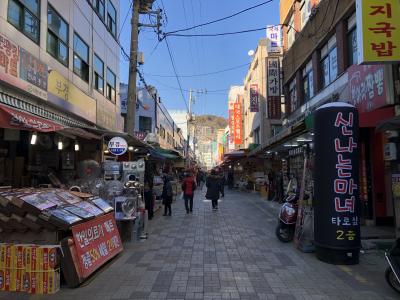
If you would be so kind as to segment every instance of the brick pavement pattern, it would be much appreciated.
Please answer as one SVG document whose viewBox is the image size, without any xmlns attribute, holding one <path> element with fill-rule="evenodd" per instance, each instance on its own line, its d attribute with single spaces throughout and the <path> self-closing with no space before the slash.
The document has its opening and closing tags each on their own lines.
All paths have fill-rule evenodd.
<svg viewBox="0 0 400 300">
<path fill-rule="evenodd" d="M 0 294 L 0 299 L 114 300 L 131 299 L 246 299 L 250 300 L 265 299 L 287 300 L 296 299 L 374 299 L 399 299 L 399 295 L 392 291 L 385 281 L 384 276 L 385 263 L 382 257 L 365 255 L 361 257 L 361 263 L 356 266 L 333 266 L 318 261 L 313 254 L 304 254 L 294 248 L 293 244 L 281 244 L 275 236 L 274 231 L 277 220 L 277 204 L 261 200 L 256 194 L 226 191 L 226 198 L 221 200 L 219 211 L 212 211 L 210 202 L 203 200 L 205 190 L 195 192 L 194 213 L 187 216 L 182 199 L 174 202 L 172 209 L 172 217 L 163 217 L 159 211 L 150 223 L 149 238 L 145 241 L 135 242 L 125 245 L 125 252 L 97 274 L 87 283 L 77 289 L 69 289 L 65 287 L 56 295 L 43 297 L 22 295 Z"/>
</svg>

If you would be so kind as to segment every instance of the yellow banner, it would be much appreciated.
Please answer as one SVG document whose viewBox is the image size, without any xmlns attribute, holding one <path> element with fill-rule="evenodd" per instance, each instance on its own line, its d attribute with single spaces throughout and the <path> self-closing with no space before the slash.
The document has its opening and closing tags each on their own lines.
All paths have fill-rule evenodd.
<svg viewBox="0 0 400 300">
<path fill-rule="evenodd" d="M 377 0 L 356 0 L 357 16 L 357 31 L 359 58 L 359 63 L 391 62 L 400 60 L 400 0 L 387 0 L 383 1 Z"/>
<path fill-rule="evenodd" d="M 84 118 L 91 122 L 96 123 L 96 100 L 87 95 L 61 75 L 61 74 L 54 70 L 51 70 L 49 74 L 48 81 L 48 93 L 49 91 L 48 99 L 49 101 L 66 110 Z"/>
</svg>

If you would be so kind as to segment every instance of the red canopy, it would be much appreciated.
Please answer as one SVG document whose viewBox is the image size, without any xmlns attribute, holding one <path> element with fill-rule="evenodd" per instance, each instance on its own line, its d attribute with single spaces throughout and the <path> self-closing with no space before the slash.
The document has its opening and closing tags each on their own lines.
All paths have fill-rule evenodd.
<svg viewBox="0 0 400 300">
<path fill-rule="evenodd" d="M 8 106 L 0 104 L 0 128 L 7 128 L 25 130 L 43 132 L 48 132 L 57 131 L 65 128 L 59 124 L 20 110 L 12 108 Z"/>
</svg>

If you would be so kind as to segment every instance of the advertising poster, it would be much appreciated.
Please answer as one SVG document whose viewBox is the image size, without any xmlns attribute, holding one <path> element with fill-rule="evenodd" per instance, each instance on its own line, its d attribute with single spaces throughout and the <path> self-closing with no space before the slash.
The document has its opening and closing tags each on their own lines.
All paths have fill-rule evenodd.
<svg viewBox="0 0 400 300">
<path fill-rule="evenodd" d="M 229 129 L 229 143 L 232 144 L 234 143 L 234 102 L 229 101 L 228 115 Z"/>
<path fill-rule="evenodd" d="M 79 265 L 84 278 L 88 277 L 92 273 L 106 262 L 119 253 L 123 251 L 122 242 L 116 224 L 113 213 L 110 213 L 92 220 L 77 225 L 72 227 L 72 233 Z"/>
</svg>

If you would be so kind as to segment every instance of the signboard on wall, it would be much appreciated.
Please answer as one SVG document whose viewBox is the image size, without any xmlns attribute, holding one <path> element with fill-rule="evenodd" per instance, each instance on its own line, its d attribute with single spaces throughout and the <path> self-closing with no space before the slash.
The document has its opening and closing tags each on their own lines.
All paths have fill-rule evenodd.
<svg viewBox="0 0 400 300">
<path fill-rule="evenodd" d="M 238 103 L 234 103 L 234 143 L 235 145 L 239 145 L 242 144 L 243 136 L 243 126 L 242 121 L 243 123 L 242 116 L 242 107 L 241 103 L 237 102 Z"/>
<path fill-rule="evenodd" d="M 391 103 L 391 93 L 387 93 L 387 80 L 385 80 L 385 65 L 353 65 L 348 69 L 349 81 L 350 103 L 357 107 L 357 108 L 360 113 L 368 112 L 376 109 Z"/>
<path fill-rule="evenodd" d="M 116 224 L 113 213 L 110 213 L 72 227 L 72 231 L 75 248 L 78 260 L 77 262 L 81 270 L 81 274 L 86 278 L 106 262 L 119 253 L 123 251 L 122 243 Z"/>
<path fill-rule="evenodd" d="M 356 14 L 359 63 L 391 62 L 400 60 L 400 27 L 398 21 L 400 18 L 400 5 L 398 0 L 388 0 L 384 1 L 368 0 L 356 0 Z"/>
<path fill-rule="evenodd" d="M 271 58 L 267 58 L 267 96 L 280 96 L 281 92 L 280 91 L 280 61 L 278 57 L 269 57 Z"/>
<path fill-rule="evenodd" d="M 5 36 L 0 34 L 0 80 L 1 80 L 22 90 L 45 100 L 47 99 L 47 81 L 48 67 L 38 59 L 33 56 L 27 51 L 16 44 Z"/>
<path fill-rule="evenodd" d="M 49 91 L 48 99 L 49 101 L 66 110 L 84 118 L 96 124 L 96 101 L 87 95 L 74 85 L 61 75 L 61 74 L 54 70 L 50 70 L 48 80 L 48 93 Z"/>
<path fill-rule="evenodd" d="M 270 53 L 280 53 L 281 51 L 282 42 L 281 27 L 280 25 L 269 25 L 266 30 L 267 34 L 267 52 Z"/>
<path fill-rule="evenodd" d="M 251 84 L 249 94 L 250 92 L 250 112 L 259 112 L 259 93 L 258 84 Z"/>
</svg>

